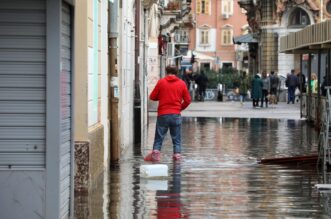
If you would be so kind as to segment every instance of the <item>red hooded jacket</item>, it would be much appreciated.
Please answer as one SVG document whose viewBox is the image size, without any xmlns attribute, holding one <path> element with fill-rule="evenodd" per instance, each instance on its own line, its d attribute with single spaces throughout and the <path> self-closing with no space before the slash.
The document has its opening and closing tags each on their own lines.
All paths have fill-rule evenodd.
<svg viewBox="0 0 331 219">
<path fill-rule="evenodd" d="M 168 75 L 158 81 L 155 87 L 150 95 L 150 99 L 155 101 L 159 101 L 158 110 L 158 116 L 168 114 L 178 114 L 188 106 L 191 102 L 191 98 L 186 85 L 185 82 L 180 79 L 174 75 Z"/>
</svg>

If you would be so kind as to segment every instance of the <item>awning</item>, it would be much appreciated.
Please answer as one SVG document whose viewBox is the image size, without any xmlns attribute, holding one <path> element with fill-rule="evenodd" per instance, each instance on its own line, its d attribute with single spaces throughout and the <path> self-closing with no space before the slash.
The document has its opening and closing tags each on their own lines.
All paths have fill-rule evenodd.
<svg viewBox="0 0 331 219">
<path fill-rule="evenodd" d="M 205 54 L 198 52 L 194 51 L 195 59 L 199 61 L 215 61 L 215 58 Z M 190 50 L 189 49 L 186 56 L 183 56 L 183 59 L 190 59 L 192 55 L 192 51 Z"/>
<path fill-rule="evenodd" d="M 323 49 L 331 48 L 331 20 L 326 20 L 326 21 L 319 23 L 307 26 L 303 29 L 299 31 L 291 33 L 286 36 L 280 37 L 280 52 L 287 53 L 300 53 L 302 54 Z"/>
<path fill-rule="evenodd" d="M 258 43 L 258 42 L 254 37 L 253 39 L 253 35 L 249 33 L 249 34 L 242 35 L 237 37 L 233 37 L 233 42 L 234 44 L 249 43 Z"/>
</svg>

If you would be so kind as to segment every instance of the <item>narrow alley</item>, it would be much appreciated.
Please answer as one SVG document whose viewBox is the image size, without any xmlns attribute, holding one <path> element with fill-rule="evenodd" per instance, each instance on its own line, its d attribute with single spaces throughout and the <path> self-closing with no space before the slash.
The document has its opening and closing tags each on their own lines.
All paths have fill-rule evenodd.
<svg viewBox="0 0 331 219">
<path fill-rule="evenodd" d="M 256 162 L 262 158 L 316 154 L 318 141 L 317 131 L 303 120 L 287 118 L 284 112 L 273 116 L 285 117 L 279 119 L 265 118 L 183 117 L 183 160 L 179 162 L 172 162 L 172 141 L 168 135 L 163 145 L 161 163 L 169 165 L 169 177 L 160 179 L 148 179 L 140 177 L 139 166 L 147 163 L 143 161 L 143 155 L 146 154 L 153 142 L 156 118 L 151 111 L 149 120 L 147 145 L 128 152 L 118 168 L 113 168 L 109 173 L 96 191 L 95 197 L 90 197 L 87 202 L 76 203 L 76 207 L 86 210 L 78 212 L 77 218 L 326 218 L 330 217 L 328 198 L 319 193 L 314 186 L 322 180 L 315 165 L 297 165 L 293 166 L 275 165 L 263 165 Z M 239 103 L 204 103 L 204 108 L 200 108 L 196 102 L 186 113 L 189 114 L 193 112 L 203 115 L 209 110 L 214 111 L 216 106 L 224 105 L 223 109 L 238 108 Z M 298 111 L 298 107 L 294 106 L 286 112 Z M 262 110 L 258 109 L 254 111 L 259 114 Z M 221 106 L 218 113 L 222 113 Z M 240 112 L 246 112 L 244 108 Z"/>
<path fill-rule="evenodd" d="M 0 219 L 24 219 L 199 218 L 331 218 L 331 133 L 331 0 L 144 0 L 0 0 Z M 147 155 L 167 169 L 170 176 L 152 179 L 141 176 L 140 167 L 151 163 L 143 160 Z M 266 161 L 298 158 L 307 160 L 288 164 L 267 164 Z M 169 126 L 175 148 L 168 134 L 160 150 L 164 134 Z"/>
</svg>

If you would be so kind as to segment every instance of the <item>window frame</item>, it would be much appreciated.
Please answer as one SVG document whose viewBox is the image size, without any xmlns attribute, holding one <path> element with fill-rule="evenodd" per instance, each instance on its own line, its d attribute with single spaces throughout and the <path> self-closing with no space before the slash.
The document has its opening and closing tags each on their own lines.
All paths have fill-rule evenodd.
<svg viewBox="0 0 331 219">
<path fill-rule="evenodd" d="M 327 1 L 329 2 L 326 2 L 325 6 L 326 14 L 327 12 L 330 16 L 331 14 L 331 1 Z"/>
<path fill-rule="evenodd" d="M 209 28 L 200 28 L 199 31 L 200 35 L 199 44 L 201 46 L 209 46 L 210 44 L 210 35 L 209 31 L 210 32 Z"/>
<path fill-rule="evenodd" d="M 311 21 L 308 13 L 303 9 L 299 7 L 296 7 L 290 14 L 288 20 L 288 27 L 292 27 L 290 28 L 296 27 L 300 28 L 305 27 L 311 24 Z M 302 24 L 302 19 L 304 15 L 307 19 L 307 24 Z M 293 22 L 295 20 L 296 22 L 297 16 L 299 16 L 299 23 Z"/>
<path fill-rule="evenodd" d="M 232 61 L 223 61 L 222 60 L 221 65 L 222 70 L 225 66 L 226 65 L 230 65 L 228 64 L 232 65 L 228 67 L 233 68 L 234 68 L 234 62 Z"/>
<path fill-rule="evenodd" d="M 197 0 L 196 5 L 196 13 L 199 14 L 210 15 L 211 6 L 211 2 L 213 1 L 210 0 Z"/>
<path fill-rule="evenodd" d="M 232 0 L 222 0 L 222 6 L 221 4 L 222 9 L 221 12 L 222 10 L 222 15 L 226 15 L 230 16 L 231 15 L 232 17 L 233 13 L 233 9 L 234 1 Z"/>
<path fill-rule="evenodd" d="M 234 28 L 226 26 L 228 27 L 223 27 L 221 30 L 221 45 L 224 46 L 232 46 L 233 44 L 232 37 L 233 39 L 233 29 Z"/>
</svg>

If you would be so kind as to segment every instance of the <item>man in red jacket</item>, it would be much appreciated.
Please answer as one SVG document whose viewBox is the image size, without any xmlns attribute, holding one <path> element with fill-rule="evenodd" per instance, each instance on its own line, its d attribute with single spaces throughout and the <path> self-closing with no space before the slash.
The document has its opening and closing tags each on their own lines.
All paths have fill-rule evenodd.
<svg viewBox="0 0 331 219">
<path fill-rule="evenodd" d="M 156 125 L 155 137 L 153 147 L 152 156 L 152 161 L 160 161 L 160 153 L 163 141 L 166 134 L 169 128 L 173 144 L 173 159 L 177 160 L 181 160 L 181 125 L 182 121 L 180 113 L 191 103 L 191 98 L 186 85 L 184 81 L 180 79 L 176 76 L 178 73 L 178 69 L 173 66 L 167 66 L 166 69 L 166 76 L 158 81 L 155 87 L 150 95 L 150 99 L 154 101 L 159 101 L 158 108 L 158 115 Z"/>
</svg>

